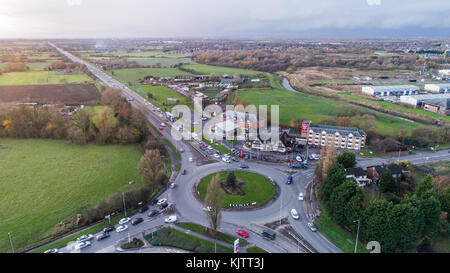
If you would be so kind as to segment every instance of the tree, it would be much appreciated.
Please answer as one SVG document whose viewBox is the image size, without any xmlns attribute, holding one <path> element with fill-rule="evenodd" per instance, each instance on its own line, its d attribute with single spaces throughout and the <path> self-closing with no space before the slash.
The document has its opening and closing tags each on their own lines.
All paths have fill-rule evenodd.
<svg viewBox="0 0 450 273">
<path fill-rule="evenodd" d="M 210 207 L 210 211 L 206 211 L 209 221 L 211 230 L 215 232 L 220 224 L 221 216 L 221 212 L 223 204 L 223 192 L 221 188 L 220 177 L 218 173 L 216 176 L 212 177 L 210 184 L 208 186 L 206 195 L 205 199 L 205 203 Z"/>
<path fill-rule="evenodd" d="M 74 142 L 82 144 L 86 144 L 89 140 L 92 127 L 92 121 L 91 121 L 93 114 L 91 110 L 85 109 L 78 111 L 73 117 L 72 121 L 72 125 L 69 131 L 69 136 Z"/>
<path fill-rule="evenodd" d="M 345 169 L 342 164 L 337 164 L 333 165 L 329 170 L 327 176 L 323 182 L 323 183 L 320 189 L 322 200 L 327 204 L 330 199 L 331 195 L 333 192 L 333 190 L 346 181 L 346 173 Z"/>
<path fill-rule="evenodd" d="M 424 225 L 422 237 L 428 240 L 433 239 L 436 235 L 438 231 L 440 222 L 441 208 L 439 200 L 436 199 L 434 191 L 431 189 L 422 194 L 420 198 L 416 195 L 409 199 L 413 204 L 423 212 L 424 218 Z"/>
<path fill-rule="evenodd" d="M 235 172 L 230 172 L 227 177 L 226 182 L 227 187 L 232 188 L 234 188 L 236 185 L 236 177 L 234 173 Z"/>
<path fill-rule="evenodd" d="M 433 183 L 433 176 L 430 174 L 427 175 L 427 176 L 422 179 L 423 180 L 419 182 L 415 192 L 418 198 L 422 197 L 424 193 L 430 190 L 434 190 Z"/>
<path fill-rule="evenodd" d="M 95 124 L 98 130 L 97 139 L 101 144 L 107 143 L 111 143 L 115 140 L 115 135 L 118 123 L 116 118 L 114 112 L 111 107 L 104 106 L 94 118 Z"/>
<path fill-rule="evenodd" d="M 395 180 L 392 176 L 392 174 L 390 170 L 386 170 L 380 175 L 379 184 L 381 192 L 385 193 L 388 192 L 392 192 L 394 191 L 396 187 Z"/>
<path fill-rule="evenodd" d="M 139 166 L 139 171 L 141 175 L 144 180 L 148 185 L 152 194 L 155 190 L 157 185 L 158 185 L 160 176 L 164 173 L 164 165 L 159 150 L 154 149 L 152 150 L 146 150 L 145 154 L 141 158 Z"/>
<path fill-rule="evenodd" d="M 315 173 L 317 177 L 320 182 L 323 182 L 327 176 L 328 172 L 329 169 L 334 165 L 335 165 L 337 158 L 337 152 L 335 147 L 333 146 L 328 146 L 326 147 L 320 151 L 320 159 L 317 167 L 315 171 Z"/>
<path fill-rule="evenodd" d="M 439 196 L 439 200 L 441 208 L 441 210 L 447 213 L 447 220 L 450 221 L 450 215 L 449 217 L 450 209 L 450 187 L 446 187 L 448 188 Z"/>
<path fill-rule="evenodd" d="M 333 190 L 329 202 L 329 213 L 332 219 L 339 225 L 344 226 L 352 224 L 355 219 L 358 219 L 361 211 L 361 203 L 363 199 L 363 195 L 362 190 L 357 187 L 355 183 L 349 180 L 345 181 L 334 189 Z M 327 179 L 331 177 L 330 175 Z"/>
<path fill-rule="evenodd" d="M 353 152 L 345 150 L 345 151 L 337 156 L 337 162 L 343 165 L 345 169 L 349 168 L 353 168 L 356 164 L 356 156 Z"/>
</svg>

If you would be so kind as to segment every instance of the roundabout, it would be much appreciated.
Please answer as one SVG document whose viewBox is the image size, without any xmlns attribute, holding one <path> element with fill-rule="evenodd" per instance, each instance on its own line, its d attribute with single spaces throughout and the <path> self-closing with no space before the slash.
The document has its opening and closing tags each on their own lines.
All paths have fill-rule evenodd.
<svg viewBox="0 0 450 273">
<path fill-rule="evenodd" d="M 200 200 L 204 201 L 210 181 L 214 176 L 219 175 L 222 184 L 223 200 L 223 209 L 236 209 L 240 210 L 245 209 L 252 209 L 263 206 L 276 198 L 279 192 L 279 189 L 275 183 L 272 184 L 269 178 L 254 172 L 244 171 L 227 171 L 223 172 L 219 172 L 210 174 L 202 178 L 196 186 L 195 192 L 199 193 Z M 228 177 L 231 173 L 235 175 L 235 181 L 234 186 L 227 185 Z"/>
</svg>

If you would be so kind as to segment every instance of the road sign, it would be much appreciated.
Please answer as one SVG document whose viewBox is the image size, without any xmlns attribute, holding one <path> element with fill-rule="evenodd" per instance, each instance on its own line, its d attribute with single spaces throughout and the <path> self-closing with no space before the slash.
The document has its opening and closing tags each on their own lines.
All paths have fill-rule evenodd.
<svg viewBox="0 0 450 273">
<path fill-rule="evenodd" d="M 236 241 L 234 241 L 234 253 L 239 253 L 239 239 L 236 239 Z"/>
</svg>

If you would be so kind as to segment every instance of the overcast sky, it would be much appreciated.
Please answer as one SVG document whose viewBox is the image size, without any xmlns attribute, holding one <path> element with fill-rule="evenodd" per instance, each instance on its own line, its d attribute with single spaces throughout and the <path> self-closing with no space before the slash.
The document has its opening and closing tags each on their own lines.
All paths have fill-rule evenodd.
<svg viewBox="0 0 450 273">
<path fill-rule="evenodd" d="M 347 38 L 431 37 L 446 38 L 450 37 L 450 0 L 228 0 L 224 1 L 214 0 L 0 0 L 0 38 L 131 38 L 135 37 L 156 38 L 175 37 L 226 38 Z"/>
</svg>

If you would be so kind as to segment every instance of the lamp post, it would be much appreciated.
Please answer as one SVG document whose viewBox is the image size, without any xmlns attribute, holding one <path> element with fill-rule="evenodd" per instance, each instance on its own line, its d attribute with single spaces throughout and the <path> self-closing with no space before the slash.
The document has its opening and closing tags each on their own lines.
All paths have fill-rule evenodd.
<svg viewBox="0 0 450 273">
<path fill-rule="evenodd" d="M 125 201 L 124 192 L 122 192 L 122 196 L 124 208 L 124 213 L 125 217 L 127 217 L 126 208 Z"/>
<path fill-rule="evenodd" d="M 358 222 L 357 234 L 355 244 L 354 254 L 355 253 L 357 252 L 357 247 L 359 234 L 360 224 L 360 220 L 357 220 L 353 221 L 354 223 Z"/>
<path fill-rule="evenodd" d="M 12 251 L 12 253 L 16 252 L 14 251 L 14 247 L 12 241 L 11 232 L 8 232 L 8 235 L 11 247 Z"/>
</svg>

